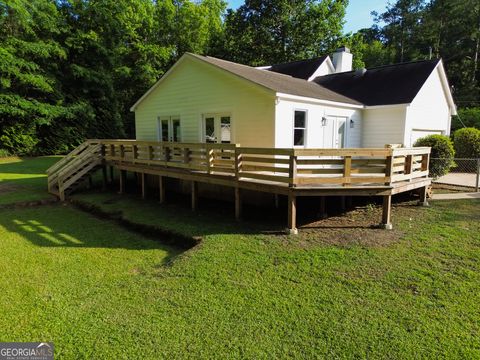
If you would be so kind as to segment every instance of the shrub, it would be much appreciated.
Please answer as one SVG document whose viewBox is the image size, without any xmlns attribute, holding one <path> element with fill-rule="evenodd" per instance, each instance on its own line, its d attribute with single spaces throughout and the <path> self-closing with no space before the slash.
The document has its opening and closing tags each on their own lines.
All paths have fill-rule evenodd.
<svg viewBox="0 0 480 360">
<path fill-rule="evenodd" d="M 0 147 L 0 158 L 6 158 L 11 156 L 11 155 L 8 150 L 4 149 L 1 149 Z"/>
<path fill-rule="evenodd" d="M 455 152 L 451 139 L 447 136 L 441 135 L 431 135 L 424 137 L 417 140 L 414 145 L 416 147 L 431 147 L 430 164 L 429 163 L 430 174 L 432 177 L 437 178 L 447 174 L 455 164 L 453 160 Z"/>
<path fill-rule="evenodd" d="M 473 128 L 463 128 L 455 131 L 454 136 L 454 145 L 457 157 L 462 158 L 480 158 L 480 130 Z"/>
</svg>

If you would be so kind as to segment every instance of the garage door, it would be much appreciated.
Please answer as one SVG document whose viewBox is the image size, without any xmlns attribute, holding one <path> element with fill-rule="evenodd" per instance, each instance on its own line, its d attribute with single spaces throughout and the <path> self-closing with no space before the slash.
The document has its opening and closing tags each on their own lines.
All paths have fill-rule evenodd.
<svg viewBox="0 0 480 360">
<path fill-rule="evenodd" d="M 427 130 L 421 129 L 423 130 L 416 129 L 412 129 L 411 136 L 411 146 L 413 146 L 416 141 L 420 138 L 430 135 L 436 134 L 437 135 L 442 135 L 443 132 L 440 130 Z"/>
</svg>

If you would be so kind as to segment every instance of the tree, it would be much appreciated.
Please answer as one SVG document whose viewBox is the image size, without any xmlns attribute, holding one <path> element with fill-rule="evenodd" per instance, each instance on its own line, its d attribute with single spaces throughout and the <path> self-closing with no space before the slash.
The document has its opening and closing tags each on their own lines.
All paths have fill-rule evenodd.
<svg viewBox="0 0 480 360">
<path fill-rule="evenodd" d="M 69 116 L 70 109 L 63 103 L 64 99 L 59 84 L 56 80 L 57 62 L 65 59 L 66 53 L 60 44 L 53 39 L 61 27 L 59 15 L 54 4 L 47 0 L 40 0 L 33 2 L 22 0 L 17 1 L 7 0 L 0 4 L 0 62 L 0 135 L 2 140 L 0 146 L 13 153 L 27 154 L 33 152 L 40 140 L 37 133 L 39 127 L 49 125 L 57 119 L 61 117 Z"/>
<path fill-rule="evenodd" d="M 480 107 L 474 107 L 472 108 L 466 108 L 458 110 L 458 115 L 452 117 L 452 121 L 451 130 L 453 132 L 464 127 L 472 127 L 480 129 Z"/>
<path fill-rule="evenodd" d="M 255 66 L 311 58 L 329 53 L 334 50 L 341 35 L 347 0 L 341 0 L 295 0 L 291 1 L 283 0 L 246 0 L 245 4 L 235 11 L 229 10 L 226 16 L 224 41 L 225 47 L 216 53 L 233 61 Z"/>
<path fill-rule="evenodd" d="M 374 13 L 376 23 L 386 23 L 381 30 L 381 35 L 386 45 L 391 46 L 396 50 L 395 61 L 401 62 L 418 57 L 422 50 L 416 46 L 417 41 L 417 37 L 420 31 L 422 17 L 424 12 L 425 0 L 398 0 L 393 4 L 389 4 L 385 12 L 380 14 Z"/>
</svg>

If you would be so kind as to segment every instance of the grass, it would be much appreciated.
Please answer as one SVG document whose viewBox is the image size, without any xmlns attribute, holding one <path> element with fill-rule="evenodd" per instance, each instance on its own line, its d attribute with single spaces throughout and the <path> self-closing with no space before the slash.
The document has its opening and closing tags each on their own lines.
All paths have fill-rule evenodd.
<svg viewBox="0 0 480 360">
<path fill-rule="evenodd" d="M 425 358 L 480 358 L 480 314 L 478 306 L 480 299 L 480 201 L 435 202 L 431 208 L 399 208 L 394 218 L 401 237 L 385 245 L 369 245 L 355 242 L 339 246 L 315 240 L 315 234 L 300 238 L 265 234 L 261 225 L 254 223 L 237 224 L 231 220 L 231 214 L 213 214 L 206 210 L 193 215 L 187 206 L 175 204 L 160 205 L 133 197 L 90 193 L 76 196 L 77 200 L 94 204 L 106 212 L 116 213 L 121 208 L 124 219 L 203 238 L 201 244 L 185 252 L 126 230 L 114 222 L 98 219 L 69 206 L 59 205 L 0 210 L 0 333 L 1 341 L 54 341 L 57 358 L 372 358 L 376 359 Z M 16 173 L 21 172 L 21 163 L 12 163 Z M 34 160 L 25 169 L 35 169 Z M 22 182 L 29 176 L 26 170 Z"/>
<path fill-rule="evenodd" d="M 22 159 L 14 157 L 12 158 L 0 158 L 0 205 L 18 202 L 37 201 L 52 198 L 46 191 L 46 175 L 45 170 L 59 160 L 58 156 L 27 158 Z"/>
</svg>

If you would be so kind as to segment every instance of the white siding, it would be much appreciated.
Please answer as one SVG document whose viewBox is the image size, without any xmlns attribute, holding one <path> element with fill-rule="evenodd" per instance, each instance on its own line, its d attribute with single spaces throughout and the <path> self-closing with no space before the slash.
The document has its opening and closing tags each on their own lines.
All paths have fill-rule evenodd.
<svg viewBox="0 0 480 360">
<path fill-rule="evenodd" d="M 423 86 L 409 107 L 407 113 L 405 137 L 403 142 L 407 146 L 411 146 L 416 139 L 417 134 L 422 131 L 426 133 L 441 133 L 449 135 L 450 131 L 450 111 L 448 102 L 444 91 L 442 85 L 439 72 L 438 67 L 432 73 Z"/>
<path fill-rule="evenodd" d="M 269 147 L 274 146 L 274 93 L 249 83 L 242 79 L 209 65 L 193 59 L 186 58 L 164 79 L 154 91 L 141 102 L 135 112 L 136 124 L 136 137 L 140 140 L 157 140 L 157 117 L 162 116 L 179 115 L 181 123 L 181 142 L 202 142 L 203 127 L 202 122 L 202 114 L 223 113 L 231 114 L 232 128 L 232 142 L 239 143 L 244 146 Z"/>
<path fill-rule="evenodd" d="M 295 110 L 307 110 L 307 125 L 306 148 L 329 148 L 333 147 L 332 142 L 334 129 L 332 121 L 327 121 L 327 126 L 322 126 L 322 117 L 337 116 L 347 118 L 346 131 L 347 140 L 346 147 L 361 147 L 361 110 L 329 106 L 308 102 L 294 101 L 280 98 L 277 102 L 276 109 L 275 140 L 275 147 L 280 148 L 288 148 L 293 147 L 293 122 Z M 350 127 L 350 120 L 353 120 L 353 128 Z"/>
<path fill-rule="evenodd" d="M 361 146 L 366 148 L 379 147 L 383 148 L 387 144 L 404 144 L 406 106 L 387 106 L 385 107 L 373 108 L 367 109 L 363 111 L 362 143 Z"/>
</svg>

